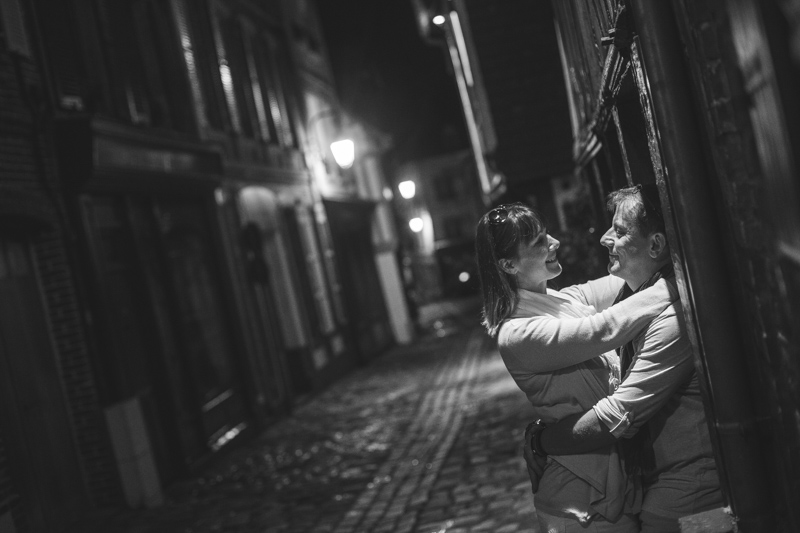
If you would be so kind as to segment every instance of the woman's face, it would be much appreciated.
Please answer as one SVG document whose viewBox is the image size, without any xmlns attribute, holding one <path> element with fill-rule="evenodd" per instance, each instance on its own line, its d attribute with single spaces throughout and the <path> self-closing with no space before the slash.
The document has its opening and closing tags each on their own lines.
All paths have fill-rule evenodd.
<svg viewBox="0 0 800 533">
<path fill-rule="evenodd" d="M 547 234 L 546 229 L 527 243 L 521 243 L 518 248 L 516 257 L 508 260 L 508 268 L 503 269 L 516 277 L 517 287 L 535 292 L 546 293 L 546 282 L 558 276 L 563 271 L 556 255 L 560 242 Z"/>
</svg>

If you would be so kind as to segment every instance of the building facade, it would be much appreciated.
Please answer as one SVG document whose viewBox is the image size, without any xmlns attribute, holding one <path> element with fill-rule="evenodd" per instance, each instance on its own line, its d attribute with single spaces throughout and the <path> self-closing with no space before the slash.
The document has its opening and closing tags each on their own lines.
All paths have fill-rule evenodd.
<svg viewBox="0 0 800 533">
<path fill-rule="evenodd" d="M 800 237 L 797 154 L 800 124 L 796 94 L 800 91 L 800 57 L 797 46 L 800 24 L 796 2 L 715 1 L 627 2 L 596 0 L 553 1 L 573 121 L 575 169 L 593 183 L 599 199 L 611 189 L 639 183 L 658 184 L 696 366 L 704 384 L 704 403 L 729 510 L 718 513 L 718 531 L 798 531 L 800 523 L 796 502 L 800 500 L 800 402 L 798 342 L 798 244 Z"/>
<path fill-rule="evenodd" d="M 74 269 L 75 227 L 69 222 L 56 171 L 57 161 L 46 115 L 48 85 L 39 65 L 35 39 L 20 4 L 4 3 L 0 12 L 2 31 L 0 46 L 0 230 L 0 428 L 0 527 L 4 531 L 49 531 L 62 520 L 69 520 L 90 504 L 89 491 L 96 491 L 99 499 L 121 497 L 118 480 L 91 364 L 91 347 L 83 325 L 82 291 Z M 81 439 L 76 438 L 76 428 L 81 432 Z"/>
<path fill-rule="evenodd" d="M 3 285 L 2 420 L 0 427 L 0 532 L 56 530 L 92 507 L 125 504 L 132 507 L 160 505 L 164 487 L 197 468 L 232 441 L 288 412 L 298 397 L 318 390 L 356 365 L 371 360 L 396 341 L 386 301 L 398 264 L 381 261 L 370 232 L 378 200 L 359 187 L 357 174 L 336 168 L 327 145 L 336 137 L 341 114 L 313 5 L 305 2 L 94 0 L 8 0 L 0 4 L 2 27 L 2 165 L 0 212 Z"/>
</svg>

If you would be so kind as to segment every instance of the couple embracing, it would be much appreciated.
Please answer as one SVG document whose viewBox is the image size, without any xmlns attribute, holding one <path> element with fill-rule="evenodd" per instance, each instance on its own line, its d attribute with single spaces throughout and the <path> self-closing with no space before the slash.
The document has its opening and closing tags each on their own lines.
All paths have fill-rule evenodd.
<svg viewBox="0 0 800 533">
<path fill-rule="evenodd" d="M 497 207 L 484 215 L 477 225 L 476 248 L 483 299 L 483 322 L 490 335 L 497 338 L 499 350 L 508 371 L 531 402 L 537 420 L 526 428 L 524 454 L 531 479 L 537 516 L 542 532 L 679 532 L 678 518 L 724 505 L 687 332 L 677 290 L 656 186 L 638 185 L 609 194 L 608 207 L 613 214 L 612 225 L 599 241 L 609 250 L 609 276 L 557 290 L 547 288 L 547 282 L 562 273 L 558 258 L 559 242 L 548 234 L 544 220 L 536 211 L 520 203 Z"/>
</svg>

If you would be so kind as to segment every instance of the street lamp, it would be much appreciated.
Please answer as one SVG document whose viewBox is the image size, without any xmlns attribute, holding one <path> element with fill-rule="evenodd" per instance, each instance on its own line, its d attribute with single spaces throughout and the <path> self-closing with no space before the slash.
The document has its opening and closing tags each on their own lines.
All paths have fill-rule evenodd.
<svg viewBox="0 0 800 533">
<path fill-rule="evenodd" d="M 405 199 L 412 199 L 415 195 L 415 185 L 414 181 L 406 180 L 398 184 L 398 189 L 401 195 Z"/>
<path fill-rule="evenodd" d="M 335 161 L 339 167 L 346 170 L 352 167 L 355 159 L 355 144 L 353 140 L 348 138 L 339 138 L 331 143 L 329 147 Z M 321 132 L 317 127 L 317 123 L 322 119 L 327 118 L 332 118 L 334 122 L 333 128 L 338 138 L 341 127 L 339 121 L 339 111 L 333 108 L 325 108 L 317 112 L 307 119 L 306 124 L 306 129 L 310 131 L 313 127 L 317 133 L 317 140 L 324 136 L 324 128 Z M 323 163 L 328 158 L 323 157 Z"/>
<path fill-rule="evenodd" d="M 349 169 L 353 165 L 355 157 L 355 147 L 354 142 L 350 139 L 341 139 L 343 140 L 338 140 L 331 143 L 330 148 L 334 158 L 338 166 L 343 169 Z"/>
</svg>

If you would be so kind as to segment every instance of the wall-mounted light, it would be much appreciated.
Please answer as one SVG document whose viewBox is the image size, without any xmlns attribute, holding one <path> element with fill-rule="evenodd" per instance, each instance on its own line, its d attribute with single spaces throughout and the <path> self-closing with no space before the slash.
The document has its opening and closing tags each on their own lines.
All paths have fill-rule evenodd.
<svg viewBox="0 0 800 533">
<path fill-rule="evenodd" d="M 432 21 L 435 25 L 439 26 L 443 25 L 446 21 L 446 18 L 442 15 L 437 15 L 433 17 Z"/>
<path fill-rule="evenodd" d="M 412 199 L 415 195 L 415 182 L 409 180 L 398 183 L 398 189 L 401 196 L 405 199 Z"/>
<path fill-rule="evenodd" d="M 418 217 L 414 218 L 409 221 L 409 227 L 413 232 L 418 233 L 422 231 L 424 226 L 424 223 L 422 219 Z"/>
<path fill-rule="evenodd" d="M 334 159 L 341 169 L 348 169 L 353 165 L 355 157 L 355 147 L 354 143 L 350 138 L 333 142 L 330 146 Z"/>
</svg>

